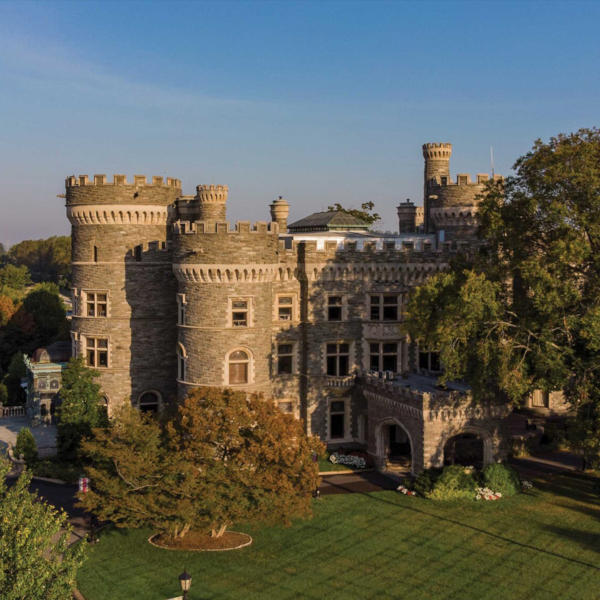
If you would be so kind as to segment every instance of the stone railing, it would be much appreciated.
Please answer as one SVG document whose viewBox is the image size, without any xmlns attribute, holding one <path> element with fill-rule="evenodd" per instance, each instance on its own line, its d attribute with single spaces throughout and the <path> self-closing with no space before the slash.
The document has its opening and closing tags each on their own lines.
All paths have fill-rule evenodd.
<svg viewBox="0 0 600 600">
<path fill-rule="evenodd" d="M 6 407 L 0 406 L 0 418 L 13 417 L 22 417 L 26 416 L 26 410 L 24 406 L 8 406 Z"/>
</svg>

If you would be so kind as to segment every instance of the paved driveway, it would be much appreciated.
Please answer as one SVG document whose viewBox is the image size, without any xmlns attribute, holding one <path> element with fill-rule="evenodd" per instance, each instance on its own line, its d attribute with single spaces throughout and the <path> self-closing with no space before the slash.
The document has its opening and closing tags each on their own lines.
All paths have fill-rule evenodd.
<svg viewBox="0 0 600 600">
<path fill-rule="evenodd" d="M 18 432 L 24 427 L 28 427 L 31 431 L 36 441 L 38 449 L 39 455 L 43 457 L 55 454 L 56 444 L 56 427 L 53 425 L 39 425 L 35 427 L 30 427 L 28 417 L 6 417 L 0 419 L 0 449 L 5 449 L 9 446 L 14 446 Z"/>
</svg>

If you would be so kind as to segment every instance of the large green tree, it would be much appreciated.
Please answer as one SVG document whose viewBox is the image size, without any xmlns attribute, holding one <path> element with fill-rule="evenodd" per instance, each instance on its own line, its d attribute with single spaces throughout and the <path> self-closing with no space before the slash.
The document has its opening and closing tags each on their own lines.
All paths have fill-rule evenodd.
<svg viewBox="0 0 600 600">
<path fill-rule="evenodd" d="M 59 455 L 63 460 L 76 461 L 80 458 L 79 453 L 81 442 L 84 438 L 91 436 L 93 428 L 106 425 L 106 414 L 101 402 L 100 386 L 93 380 L 100 375 L 97 371 L 87 368 L 82 357 L 71 359 L 62 374 L 62 384 L 59 394 L 61 401 L 58 411 L 57 442 L 57 447 Z"/>
<path fill-rule="evenodd" d="M 413 294 L 408 310 L 408 331 L 423 345 L 439 351 L 445 368 L 444 379 L 464 378 L 471 384 L 477 397 L 503 394 L 516 404 L 534 389 L 552 390 L 563 389 L 585 423 L 580 429 L 586 439 L 598 436 L 600 397 L 600 130 L 582 129 L 575 133 L 558 135 L 547 142 L 536 141 L 531 151 L 517 160 L 514 166 L 515 174 L 501 182 L 490 183 L 480 206 L 480 250 L 455 260 L 449 271 L 433 278 Z"/>
<path fill-rule="evenodd" d="M 361 209 L 353 208 L 345 208 L 340 203 L 336 203 L 333 205 L 328 207 L 328 211 L 345 212 L 343 213 L 349 214 L 361 220 L 370 225 L 372 225 L 380 219 L 380 215 L 374 211 L 374 202 L 369 201 L 361 204 Z"/>
<path fill-rule="evenodd" d="M 97 516 L 125 527 L 148 525 L 173 537 L 183 537 L 191 529 L 222 535 L 229 525 L 241 520 L 290 523 L 291 518 L 310 515 L 311 495 L 318 485 L 318 463 L 313 459 L 325 449 L 318 439 L 306 436 L 301 422 L 283 413 L 270 401 L 238 391 L 203 388 L 192 392 L 179 408 L 177 414 L 163 426 L 130 408 L 122 409 L 107 428 L 95 430 L 93 439 L 84 442 L 83 449 L 89 460 L 88 473 L 92 482 L 92 490 L 81 496 L 82 505 Z"/>
<path fill-rule="evenodd" d="M 71 598 L 77 571 L 85 557 L 85 543 L 69 545 L 70 529 L 66 514 L 53 508 L 28 491 L 31 475 L 26 471 L 10 488 L 5 481 L 10 467 L 7 460 L 0 459 L 0 597 L 4 600 L 66 600 Z"/>
<path fill-rule="evenodd" d="M 8 260 L 15 265 L 25 265 L 29 270 L 35 282 L 50 281 L 63 286 L 68 286 L 71 274 L 71 241 L 69 236 L 53 236 L 47 239 L 37 240 L 25 240 L 11 247 L 8 252 Z"/>
</svg>

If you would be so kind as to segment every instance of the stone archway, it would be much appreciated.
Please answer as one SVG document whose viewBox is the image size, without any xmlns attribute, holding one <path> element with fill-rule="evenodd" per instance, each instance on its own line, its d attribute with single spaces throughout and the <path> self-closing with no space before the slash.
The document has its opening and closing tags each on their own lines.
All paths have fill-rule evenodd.
<svg viewBox="0 0 600 600">
<path fill-rule="evenodd" d="M 383 467 L 390 462 L 395 463 L 408 469 L 414 474 L 415 472 L 415 447 L 413 439 L 409 430 L 401 421 L 393 417 L 389 417 L 380 421 L 375 427 L 376 459 L 379 467 Z"/>
<path fill-rule="evenodd" d="M 475 427 L 464 427 L 458 431 L 447 434 L 443 441 L 443 447 L 444 451 L 443 460 L 443 465 L 454 464 L 461 464 L 465 466 L 473 466 L 477 468 L 481 468 L 486 465 L 494 462 L 494 447 L 492 435 L 483 428 Z"/>
</svg>

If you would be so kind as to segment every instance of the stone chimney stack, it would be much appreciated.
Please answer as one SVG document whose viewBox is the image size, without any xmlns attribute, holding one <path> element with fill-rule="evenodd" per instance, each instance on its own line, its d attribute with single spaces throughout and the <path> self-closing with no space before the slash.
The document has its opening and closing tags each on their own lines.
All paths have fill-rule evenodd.
<svg viewBox="0 0 600 600">
<path fill-rule="evenodd" d="M 287 222 L 289 214 L 289 205 L 287 201 L 280 196 L 279 198 L 272 203 L 270 207 L 271 220 L 278 223 L 279 227 L 279 231 L 282 233 L 287 233 Z"/>
<path fill-rule="evenodd" d="M 397 210 L 399 225 L 399 233 L 415 233 L 418 225 L 417 218 L 417 208 L 410 199 L 406 199 L 406 201 L 399 204 Z"/>
</svg>

